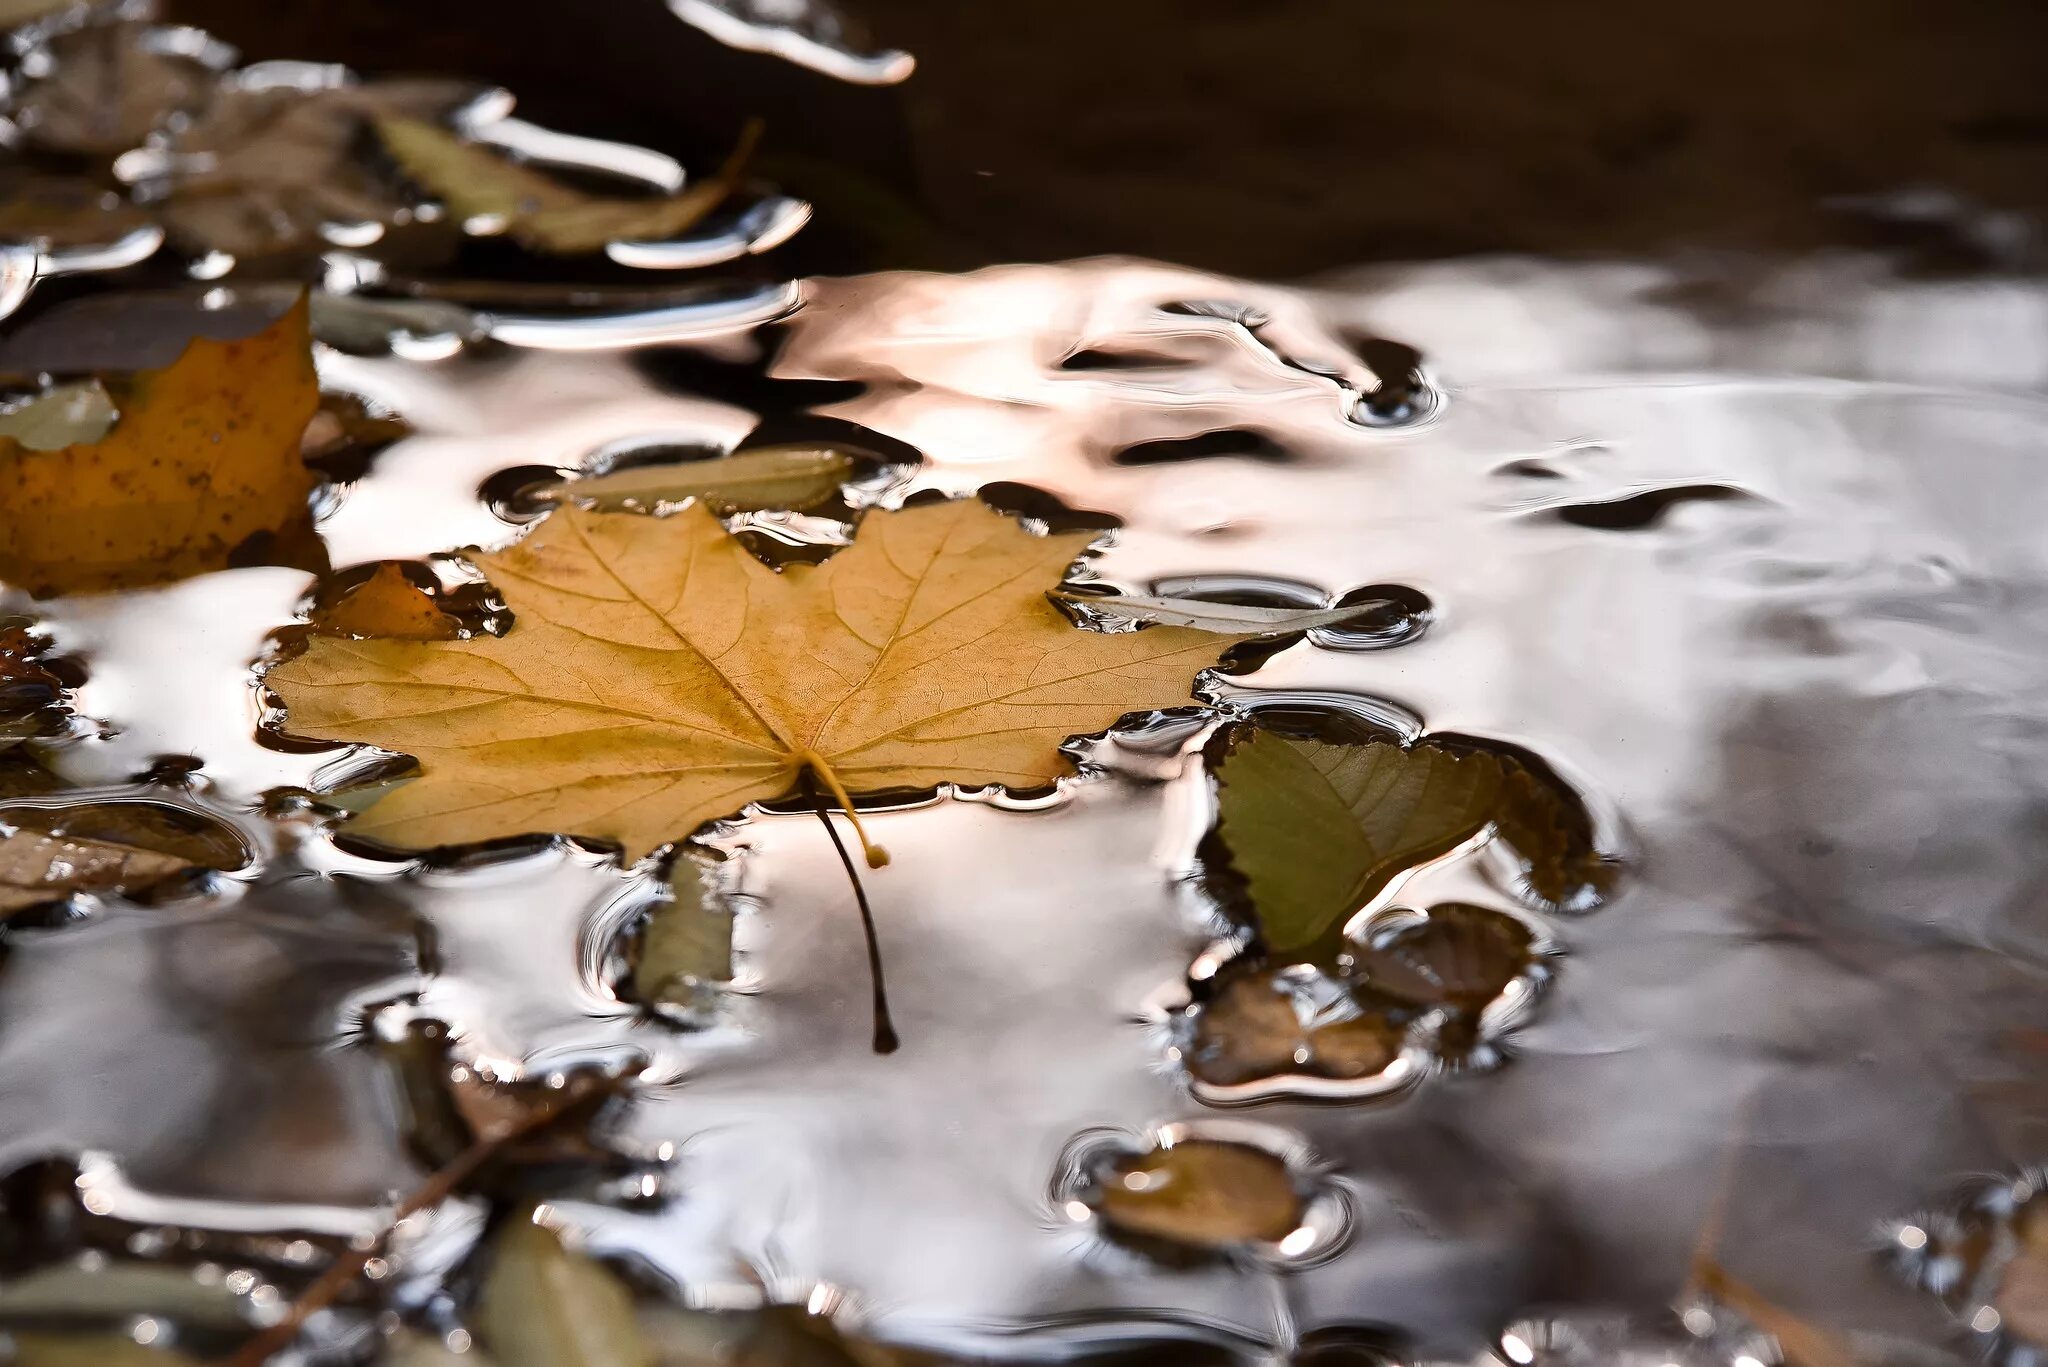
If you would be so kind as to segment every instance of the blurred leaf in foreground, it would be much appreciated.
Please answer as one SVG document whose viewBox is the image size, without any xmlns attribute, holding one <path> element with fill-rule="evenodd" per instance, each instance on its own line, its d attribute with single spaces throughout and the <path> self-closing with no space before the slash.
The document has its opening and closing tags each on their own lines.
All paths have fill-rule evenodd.
<svg viewBox="0 0 2048 1367">
<path fill-rule="evenodd" d="M 565 1246 L 559 1234 L 528 1215 L 507 1220 L 489 1245 L 489 1264 L 476 1313 L 480 1336 L 500 1367 L 652 1367 L 657 1359 L 636 1318 L 630 1289 L 598 1260 Z"/>
<path fill-rule="evenodd" d="M 650 507 L 660 503 L 698 498 L 720 514 L 767 509 L 802 510 L 832 498 L 855 472 L 855 461 L 842 452 L 828 448 L 770 447 L 704 460 L 635 466 L 572 479 L 546 489 L 541 496 L 554 500 L 576 500 L 606 511 Z"/>
</svg>

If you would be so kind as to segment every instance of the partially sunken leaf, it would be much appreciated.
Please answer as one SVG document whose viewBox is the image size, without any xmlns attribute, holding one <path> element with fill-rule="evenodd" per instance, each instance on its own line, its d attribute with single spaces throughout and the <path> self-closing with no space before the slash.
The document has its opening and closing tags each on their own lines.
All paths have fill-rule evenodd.
<svg viewBox="0 0 2048 1367">
<path fill-rule="evenodd" d="M 720 514 L 767 509 L 803 510 L 833 497 L 856 470 L 852 458 L 831 448 L 776 447 L 743 452 L 716 459 L 630 467 L 597 475 L 579 477 L 544 490 L 543 497 L 583 501 L 603 510 L 616 510 L 698 498 Z"/>
<path fill-rule="evenodd" d="M 57 734 L 63 730 L 65 688 L 62 680 L 48 669 L 41 658 L 45 644 L 23 624 L 0 621 L 0 752 L 4 752 L 26 739 Z"/>
<path fill-rule="evenodd" d="M 1096 1206 L 1104 1219 L 1120 1232 L 1161 1239 L 1192 1248 L 1220 1250 L 1253 1243 L 1277 1243 L 1301 1224 L 1305 1205 L 1283 1160 L 1264 1150 L 1247 1145 L 1209 1140 L 1188 1140 L 1119 1161 L 1103 1179 Z"/>
<path fill-rule="evenodd" d="M 589 195 L 417 118 L 386 117 L 376 123 L 385 144 L 408 176 L 438 197 L 457 218 L 503 218 L 512 237 L 532 250 L 566 255 L 598 251 L 613 241 L 671 238 L 702 221 L 733 191 L 755 136 L 752 126 L 727 164 L 713 177 L 671 196 L 619 200 Z"/>
<path fill-rule="evenodd" d="M 113 426 L 116 414 L 110 397 L 96 380 L 57 386 L 0 413 L 0 439 L 12 440 L 30 451 L 59 450 L 69 445 L 100 441 Z"/>
<path fill-rule="evenodd" d="M 351 588 L 332 604 L 316 610 L 311 617 L 314 631 L 324 635 L 422 641 L 456 640 L 460 633 L 459 624 L 431 596 L 408 580 L 398 562 L 383 562 L 369 578 Z"/>
<path fill-rule="evenodd" d="M 636 1320 L 630 1291 L 615 1275 L 590 1257 L 565 1247 L 554 1231 L 526 1217 L 506 1221 L 490 1247 L 490 1264 L 478 1307 L 478 1329 L 499 1367 L 652 1367 L 656 1359 Z"/>
<path fill-rule="evenodd" d="M 1276 956 L 1325 961 L 1341 949 L 1343 924 L 1396 874 L 1446 853 L 1494 824 L 1530 865 L 1532 883 L 1543 896 L 1564 901 L 1599 876 L 1599 861 L 1567 816 L 1563 797 L 1511 758 L 1488 752 L 1452 750 L 1426 740 L 1405 747 L 1386 741 L 1344 746 L 1256 731 L 1232 749 L 1220 767 L 1220 837 L 1247 886 L 1268 951 Z"/>
<path fill-rule="evenodd" d="M 1166 624 L 1240 636 L 1297 633 L 1337 625 L 1377 610 L 1376 604 L 1317 609 L 1243 605 L 1141 595 L 1093 596 L 1061 591 L 1053 597 L 1080 606 L 1089 612 L 1131 621 Z"/>
<path fill-rule="evenodd" d="M 298 454 L 300 436 L 318 403 L 304 300 L 255 337 L 227 342 L 196 338 L 170 368 L 141 374 L 122 397 L 120 420 L 102 440 L 43 452 L 0 437 L 0 577 L 40 596 L 116 590 L 175 580 L 228 567 L 231 554 L 258 535 L 282 537 L 309 532 L 308 497 L 315 482 Z"/>
<path fill-rule="evenodd" d="M 506 636 L 430 643 L 320 639 L 267 676 L 289 709 L 287 727 L 298 736 L 365 742 L 417 757 L 424 773 L 353 823 L 360 835 L 416 848 L 539 831 L 616 840 L 632 859 L 754 802 L 787 796 L 807 771 L 837 795 L 948 783 L 1040 787 L 1073 770 L 1058 746 L 1069 737 L 1106 728 L 1127 712 L 1188 704 L 1193 678 L 1220 650 L 1217 636 L 1168 627 L 1112 635 L 1075 628 L 1044 596 L 1088 545 L 1089 533 L 1037 536 L 976 501 L 958 501 L 869 514 L 852 544 L 820 565 L 769 570 L 698 504 L 665 519 L 560 508 L 512 547 L 476 559 L 516 615 Z"/>
<path fill-rule="evenodd" d="M 1336 1080 L 1354 1080 L 1381 1074 L 1401 1054 L 1405 1031 L 1386 1015 L 1361 1008 L 1346 995 L 1319 1010 L 1303 1011 L 1296 988 L 1269 969 L 1233 975 L 1201 1009 L 1186 1058 L 1189 1071 L 1202 1082 L 1229 1087 L 1278 1076 L 1299 1075 Z"/>
<path fill-rule="evenodd" d="M 189 861 L 158 852 L 93 840 L 57 837 L 30 830 L 0 831 L 0 915 L 62 899 L 74 893 L 140 890 L 194 867 Z"/>
<path fill-rule="evenodd" d="M 641 936 L 632 978 L 640 1001 L 691 1011 L 703 1008 L 707 990 L 732 978 L 733 913 L 714 897 L 697 862 L 686 853 L 678 854 L 670 879 L 672 898 L 654 906 Z"/>
</svg>

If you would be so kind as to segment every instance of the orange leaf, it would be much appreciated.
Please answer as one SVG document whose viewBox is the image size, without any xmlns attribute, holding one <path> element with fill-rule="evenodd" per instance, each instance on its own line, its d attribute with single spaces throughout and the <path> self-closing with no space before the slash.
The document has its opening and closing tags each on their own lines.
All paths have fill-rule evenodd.
<svg viewBox="0 0 2048 1367">
<path fill-rule="evenodd" d="M 306 299 L 261 333 L 232 342 L 195 338 L 172 366 L 138 375 L 123 396 L 121 418 L 103 440 L 50 451 L 31 450 L 0 438 L 0 575 L 38 596 L 117 590 L 167 582 L 226 568 L 243 547 L 309 533 L 308 499 L 315 482 L 299 455 L 300 438 L 318 403 Z"/>
<path fill-rule="evenodd" d="M 313 628 L 318 634 L 420 641 L 456 640 L 460 633 L 457 620 L 442 609 L 430 595 L 409 580 L 397 562 L 383 562 L 370 577 L 352 588 L 330 605 L 313 613 Z"/>
</svg>

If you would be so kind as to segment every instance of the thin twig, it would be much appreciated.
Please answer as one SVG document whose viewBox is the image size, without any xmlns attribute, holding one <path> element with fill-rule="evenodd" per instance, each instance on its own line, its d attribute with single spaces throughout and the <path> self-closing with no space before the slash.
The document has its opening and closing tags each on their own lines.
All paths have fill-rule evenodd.
<svg viewBox="0 0 2048 1367">
<path fill-rule="evenodd" d="M 870 905 L 856 867 L 832 820 L 831 814 L 809 773 L 806 769 L 800 775 L 801 789 L 825 828 L 853 888 L 864 930 L 872 989 L 873 1051 L 878 1054 L 892 1053 L 901 1045 L 890 1015 L 877 932 Z"/>
</svg>

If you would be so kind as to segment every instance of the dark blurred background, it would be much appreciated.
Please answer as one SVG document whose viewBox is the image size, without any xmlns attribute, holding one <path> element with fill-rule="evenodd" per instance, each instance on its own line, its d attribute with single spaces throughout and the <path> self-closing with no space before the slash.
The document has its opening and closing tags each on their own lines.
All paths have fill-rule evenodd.
<svg viewBox="0 0 2048 1367">
<path fill-rule="evenodd" d="M 650 0 L 292 0 L 172 0 L 170 13 L 239 45 L 247 57 L 342 61 L 370 73 L 445 72 L 500 83 L 517 92 L 524 116 L 568 130 L 656 145 L 701 166 L 728 147 L 745 115 L 762 114 L 770 128 L 759 170 L 820 204 L 821 223 L 793 244 L 794 268 L 831 271 L 1132 252 L 1251 276 L 1286 277 L 1364 261 L 1504 250 L 1574 255 L 1684 249 L 1899 245 L 1925 268 L 2035 265 L 2035 224 L 2048 194 L 2048 5 L 2039 0 L 1730 0 L 1687 6 L 1620 0 L 1448 0 L 1402 6 L 1367 0 L 855 0 L 873 38 L 917 55 L 918 72 L 895 88 L 850 87 L 770 57 L 727 51 Z"/>
</svg>

